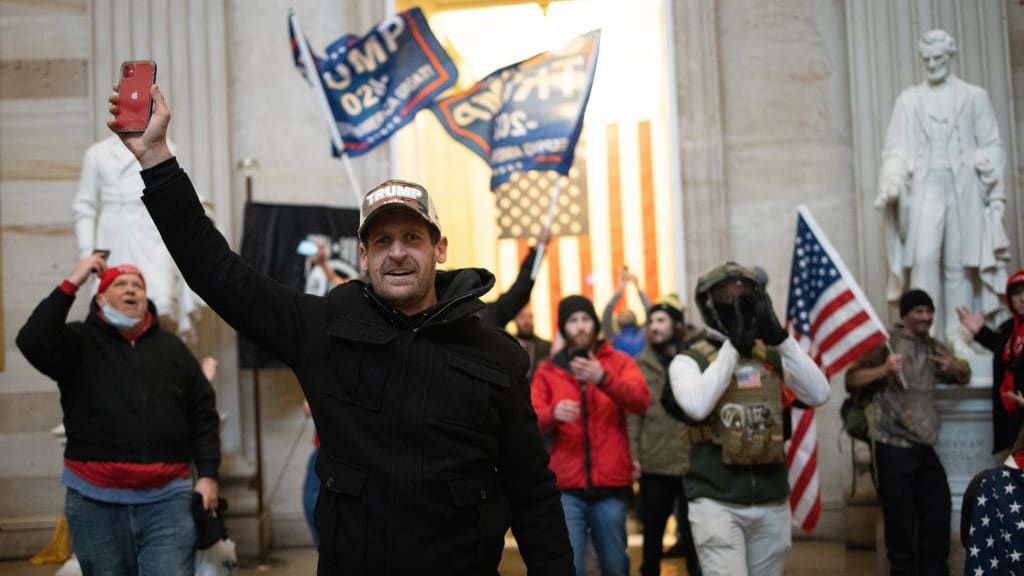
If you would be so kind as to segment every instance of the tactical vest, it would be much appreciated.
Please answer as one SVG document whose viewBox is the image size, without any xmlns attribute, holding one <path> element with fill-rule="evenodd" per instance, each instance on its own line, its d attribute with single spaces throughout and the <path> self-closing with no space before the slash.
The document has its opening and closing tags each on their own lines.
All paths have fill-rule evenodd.
<svg viewBox="0 0 1024 576">
<path fill-rule="evenodd" d="M 753 349 L 751 358 L 739 358 L 730 383 L 707 419 L 701 425 L 689 427 L 692 442 L 713 442 L 722 446 L 722 463 L 729 465 L 753 465 L 784 462 L 784 438 L 782 394 L 780 372 L 769 360 L 769 349 L 759 340 Z M 709 364 L 717 358 L 718 350 L 705 341 L 692 346 L 689 352 L 703 355 Z"/>
</svg>

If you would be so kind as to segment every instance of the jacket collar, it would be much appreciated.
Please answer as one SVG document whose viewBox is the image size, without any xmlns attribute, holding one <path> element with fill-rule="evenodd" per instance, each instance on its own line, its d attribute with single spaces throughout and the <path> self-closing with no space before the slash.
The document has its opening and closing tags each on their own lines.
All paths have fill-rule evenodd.
<svg viewBox="0 0 1024 576">
<path fill-rule="evenodd" d="M 121 334 L 118 329 L 102 319 L 99 314 L 99 307 L 94 297 L 90 303 L 89 310 L 85 323 L 97 327 L 104 332 L 121 338 Z M 142 339 L 141 338 L 154 332 L 159 329 L 159 317 L 155 305 L 151 300 L 147 299 L 147 308 L 152 317 L 152 321 L 149 327 L 134 340 Z"/>
<path fill-rule="evenodd" d="M 950 120 L 954 126 L 966 102 L 967 91 L 965 89 L 966 84 L 955 75 L 951 73 L 946 81 L 949 85 L 950 90 L 953 98 L 953 111 Z M 917 120 L 925 135 L 930 139 L 932 134 L 929 129 L 930 125 L 927 120 L 924 102 L 929 86 L 928 81 L 926 80 L 917 86 L 921 88 L 915 92 L 917 101 L 915 107 Z"/>
<path fill-rule="evenodd" d="M 372 330 L 373 326 L 384 329 L 380 324 L 381 316 L 388 324 L 406 326 L 417 330 L 449 324 L 471 316 L 484 308 L 484 304 L 479 298 L 493 287 L 495 282 L 494 275 L 485 269 L 468 268 L 449 271 L 438 270 L 435 279 L 435 289 L 438 295 L 438 302 L 411 318 L 390 306 L 378 297 L 370 284 L 358 280 L 347 283 L 331 292 L 348 301 L 353 298 L 362 298 L 368 305 L 364 307 L 342 306 L 337 307 L 339 323 L 354 322 L 363 325 L 365 329 Z"/>
</svg>

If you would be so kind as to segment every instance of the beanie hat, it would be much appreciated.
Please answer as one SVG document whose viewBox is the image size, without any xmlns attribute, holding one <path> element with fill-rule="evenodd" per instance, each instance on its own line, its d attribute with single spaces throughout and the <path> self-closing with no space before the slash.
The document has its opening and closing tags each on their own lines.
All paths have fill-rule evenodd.
<svg viewBox="0 0 1024 576">
<path fill-rule="evenodd" d="M 573 313 L 581 311 L 585 312 L 593 319 L 595 326 L 595 333 L 600 332 L 600 322 L 597 316 L 593 303 L 587 298 L 581 295 L 574 295 L 563 298 L 559 303 L 558 308 L 558 326 L 559 332 L 564 337 L 564 327 L 569 318 Z"/>
<path fill-rule="evenodd" d="M 649 321 L 651 315 L 656 312 L 663 312 L 669 315 L 673 321 L 680 322 L 684 322 L 684 314 L 680 309 L 667 302 L 658 302 L 650 307 L 647 312 L 648 320 Z"/>
<path fill-rule="evenodd" d="M 900 298 L 899 302 L 900 314 L 901 317 L 905 316 L 914 308 L 918 306 L 928 306 L 933 312 L 935 308 L 932 298 L 927 293 L 919 289 L 915 289 L 904 293 Z"/>
<path fill-rule="evenodd" d="M 99 284 L 97 290 L 97 294 L 101 294 L 105 292 L 112 282 L 119 276 L 123 274 L 133 274 L 139 276 L 145 288 L 145 278 L 138 268 L 130 264 L 121 264 L 123 265 L 109 267 L 100 278 Z"/>
</svg>

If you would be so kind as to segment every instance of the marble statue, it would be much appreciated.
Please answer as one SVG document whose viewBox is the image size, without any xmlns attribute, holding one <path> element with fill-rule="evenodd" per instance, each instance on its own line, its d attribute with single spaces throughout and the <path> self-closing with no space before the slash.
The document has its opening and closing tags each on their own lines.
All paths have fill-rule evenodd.
<svg viewBox="0 0 1024 576">
<path fill-rule="evenodd" d="M 146 279 L 148 295 L 155 305 L 162 322 L 184 337 L 191 336 L 203 302 L 185 284 L 141 200 L 144 185 L 140 175 L 141 166 L 116 135 L 111 136 L 91 145 L 84 154 L 78 190 L 72 204 L 74 223 L 80 257 L 88 256 L 94 249 L 110 250 L 108 264 L 132 263 L 141 269 Z M 201 198 L 210 215 L 209 202 Z"/>
<path fill-rule="evenodd" d="M 886 242 L 889 277 L 887 296 L 892 302 L 907 288 L 921 288 L 930 294 L 936 302 L 936 333 L 949 342 L 959 354 L 968 353 L 969 336 L 960 327 L 955 310 L 958 305 L 990 315 L 1000 311 L 999 296 L 1005 285 L 1009 246 L 1002 221 L 1005 205 L 1004 182 L 1004 159 L 995 115 L 986 90 L 961 80 L 950 71 L 956 48 L 953 38 L 941 29 L 923 33 L 918 45 L 927 80 L 904 90 L 895 102 L 883 150 L 876 207 L 885 210 Z"/>
</svg>

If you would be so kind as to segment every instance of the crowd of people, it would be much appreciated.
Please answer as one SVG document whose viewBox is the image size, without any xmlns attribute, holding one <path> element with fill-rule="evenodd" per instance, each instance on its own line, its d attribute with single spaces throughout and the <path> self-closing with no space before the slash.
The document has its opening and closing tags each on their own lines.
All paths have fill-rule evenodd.
<svg viewBox="0 0 1024 576">
<path fill-rule="evenodd" d="M 154 112 L 145 132 L 118 134 L 142 168 L 145 206 L 188 285 L 232 327 L 293 369 L 302 387 L 318 438 L 305 498 L 318 544 L 318 574 L 494 574 L 510 528 L 531 574 L 588 574 L 629 575 L 626 525 L 637 484 L 643 537 L 641 575 L 660 574 L 665 526 L 674 513 L 689 575 L 783 574 L 792 524 L 784 447 L 790 408 L 822 406 L 831 391 L 825 375 L 777 319 L 762 270 L 725 261 L 698 278 L 694 297 L 706 330 L 693 330 L 677 301 L 651 302 L 637 285 L 646 323 L 628 310 L 612 318 L 616 304 L 636 277 L 626 271 L 600 319 L 592 300 L 576 294 L 558 302 L 555 345 L 536 336 L 529 301 L 532 263 L 543 254 L 531 250 L 513 287 L 490 305 L 479 300 L 494 287 L 495 277 L 485 269 L 441 270 L 449 246 L 429 190 L 412 182 L 388 179 L 365 194 L 360 208 L 358 255 L 363 278 L 344 279 L 324 270 L 334 287 L 326 296 L 302 294 L 258 273 L 233 252 L 207 216 L 201 201 L 166 140 L 170 111 L 158 88 L 153 87 Z M 58 382 L 68 439 L 62 479 L 73 546 L 85 574 L 192 574 L 195 538 L 193 491 L 200 509 L 217 510 L 220 449 L 214 391 L 200 364 L 178 338 L 161 327 L 141 270 L 127 264 L 109 266 L 103 253 L 84 256 L 62 283 L 39 304 L 17 336 L 17 344 L 32 365 Z M 966 384 L 972 375 L 967 363 L 931 334 L 936 308 L 930 293 L 912 288 L 899 299 L 900 318 L 886 344 L 865 354 L 845 373 L 847 390 L 872 390 L 869 426 L 891 573 L 948 573 L 950 488 L 935 448 L 940 423 L 934 395 L 937 384 Z M 1024 397 L 1024 269 L 1011 276 L 1006 288 L 1011 319 L 994 331 L 971 309 L 956 310 L 963 327 L 994 354 L 993 419 L 996 450 L 1014 446 L 1003 469 L 981 476 L 969 534 L 997 534 L 991 518 L 1007 523 L 1021 514 L 1000 492 L 1005 477 L 1020 478 L 1024 445 L 1018 433 Z M 66 321 L 76 293 L 94 275 L 99 281 L 85 322 Z M 971 549 L 967 562 L 1004 562 L 998 552 Z M 974 522 L 977 510 L 988 511 L 984 524 Z M 120 100 L 113 94 L 109 110 L 116 115 Z M 513 336 L 501 329 L 511 321 L 517 329 Z"/>
</svg>

